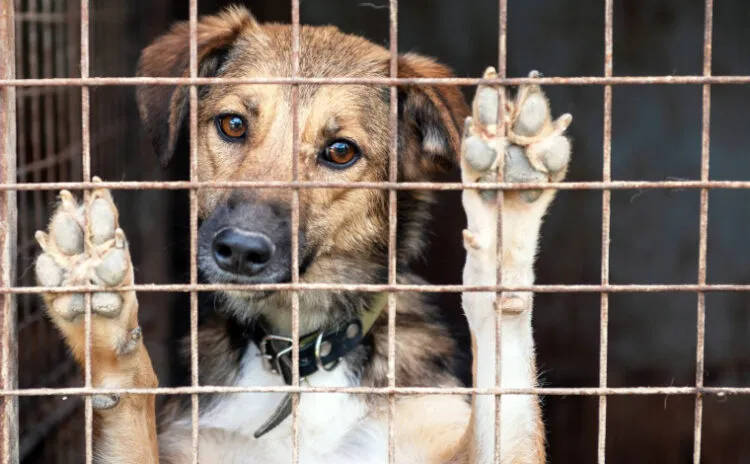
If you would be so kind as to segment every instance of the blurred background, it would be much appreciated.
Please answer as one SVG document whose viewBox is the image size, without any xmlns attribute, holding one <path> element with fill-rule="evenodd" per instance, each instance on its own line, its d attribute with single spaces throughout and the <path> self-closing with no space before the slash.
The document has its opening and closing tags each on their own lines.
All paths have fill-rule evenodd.
<svg viewBox="0 0 750 464">
<path fill-rule="evenodd" d="M 613 91 L 612 179 L 619 180 L 675 180 L 700 178 L 701 87 L 697 85 L 616 86 Z M 610 280 L 616 284 L 697 283 L 699 196 L 698 190 L 613 190 Z M 691 386 L 695 381 L 697 295 L 689 293 L 615 294 L 609 298 L 609 386 Z M 524 76 L 534 68 L 549 76 L 602 76 L 604 64 L 604 3 L 584 0 L 529 0 L 508 2 L 508 75 Z M 699 75 L 702 70 L 704 3 L 699 0 L 616 0 L 614 10 L 614 75 Z M 434 56 L 463 76 L 478 76 L 497 61 L 498 4 L 493 0 L 400 0 L 399 5 L 399 49 Z M 81 125 L 80 88 L 72 87 L 18 89 L 18 182 L 80 181 Z M 607 461 L 614 463 L 692 463 L 694 407 L 693 396 L 611 396 L 607 406 Z M 538 363 L 544 387 L 598 387 L 600 297 L 596 294 L 538 294 L 534 311 Z M 188 195 L 183 191 L 116 192 L 122 221 L 131 241 L 138 283 L 187 282 Z M 109 180 L 187 179 L 186 163 L 162 171 L 139 124 L 132 87 L 92 87 L 91 92 L 92 172 Z M 599 284 L 601 260 L 601 191 L 560 191 L 543 228 L 537 275 L 539 284 Z M 133 76 L 139 51 L 176 20 L 188 18 L 186 0 L 94 0 L 91 5 L 91 76 Z M 80 76 L 80 4 L 64 0 L 16 0 L 17 73 L 19 78 Z M 705 384 L 712 386 L 750 386 L 750 311 L 748 293 L 711 293 L 707 295 Z M 81 462 L 83 438 L 81 401 L 73 398 L 25 398 L 20 399 L 21 449 L 23 463 Z M 748 283 L 750 274 L 745 242 L 750 235 L 750 191 L 713 190 L 709 199 L 708 283 Z M 56 387 L 82 384 L 77 369 L 33 296 L 19 296 L 19 381 L 21 387 Z M 714 85 L 711 104 L 711 180 L 747 180 L 750 169 L 749 87 L 744 85 Z M 593 181 L 602 179 L 603 88 L 595 86 L 549 86 L 547 90 L 555 115 L 568 111 L 575 116 L 570 131 L 575 149 L 568 180 Z M 596 463 L 598 397 L 547 397 L 543 399 L 550 463 Z M 702 463 L 750 463 L 750 398 L 706 396 L 704 401 Z M 141 317 L 148 347 L 163 386 L 176 381 L 174 338 L 186 332 L 189 305 L 185 294 L 145 293 L 140 295 Z M 716 0 L 714 11 L 713 75 L 750 74 L 750 1 Z M 460 284 L 463 255 L 459 234 L 464 225 L 458 192 L 441 194 L 431 248 L 419 270 L 434 284 Z M 303 24 L 332 24 L 387 46 L 389 12 L 386 0 L 357 1 L 305 0 L 300 4 Z M 32 286 L 33 232 L 44 225 L 56 192 L 19 192 L 19 283 Z M 261 21 L 290 21 L 290 3 L 274 0 L 244 1 Z M 440 295 L 443 308 L 461 325 L 457 295 Z M 217 0 L 199 0 L 200 13 L 212 13 L 229 3 Z"/>
</svg>

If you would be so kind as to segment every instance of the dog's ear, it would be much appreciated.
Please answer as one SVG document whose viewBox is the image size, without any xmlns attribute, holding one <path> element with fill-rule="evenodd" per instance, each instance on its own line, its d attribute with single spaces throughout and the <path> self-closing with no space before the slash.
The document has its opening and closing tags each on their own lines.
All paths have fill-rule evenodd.
<svg viewBox="0 0 750 464">
<path fill-rule="evenodd" d="M 464 120 L 469 114 L 469 108 L 459 86 L 431 85 L 402 86 L 399 92 L 400 140 L 407 145 L 412 140 L 419 144 L 415 147 L 404 146 L 403 174 L 406 180 L 416 180 L 441 172 L 445 172 L 456 166 L 460 150 L 460 146 Z M 453 77 L 451 70 L 429 58 L 413 54 L 404 54 L 398 58 L 398 78 L 444 78 Z"/>
<path fill-rule="evenodd" d="M 186 125 L 189 103 L 189 86 L 181 86 L 152 85 L 153 86 L 138 86 L 136 92 L 139 111 L 146 130 L 162 163 L 166 165 L 173 155 L 182 131 Z M 217 15 L 201 18 L 197 25 L 197 52 L 199 77 L 216 77 L 234 42 L 240 34 L 249 29 L 260 27 L 249 11 L 240 7 L 232 7 Z M 137 71 L 138 77 L 189 77 L 189 62 L 190 38 L 188 22 L 181 22 L 174 25 L 171 30 L 157 39 L 141 53 Z"/>
</svg>

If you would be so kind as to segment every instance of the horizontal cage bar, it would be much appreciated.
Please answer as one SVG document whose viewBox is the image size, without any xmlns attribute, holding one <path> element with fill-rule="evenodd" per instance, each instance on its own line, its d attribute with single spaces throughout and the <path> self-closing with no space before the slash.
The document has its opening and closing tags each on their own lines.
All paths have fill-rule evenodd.
<svg viewBox="0 0 750 464">
<path fill-rule="evenodd" d="M 100 188 L 116 190 L 185 190 L 205 188 L 252 188 L 285 189 L 342 188 L 392 190 L 422 190 L 445 191 L 470 189 L 485 190 L 519 190 L 542 189 L 573 190 L 622 190 L 647 189 L 750 189 L 750 181 L 719 181 L 683 180 L 681 181 L 628 181 L 540 182 L 516 183 L 498 182 L 476 183 L 444 182 L 359 182 L 289 181 L 167 181 L 161 182 L 149 181 L 101 182 L 64 182 L 5 184 L 0 183 L 0 191 L 70 190 L 86 190 Z"/>
<path fill-rule="evenodd" d="M 17 87 L 48 86 L 74 86 L 81 87 L 127 85 L 133 86 L 142 85 L 223 85 L 246 84 L 273 85 L 363 85 L 386 86 L 434 85 L 474 86 L 481 85 L 515 86 L 524 84 L 553 85 L 659 85 L 745 84 L 750 83 L 750 75 L 704 76 L 689 76 L 629 76 L 603 77 L 595 76 L 519 78 L 494 78 L 490 79 L 462 77 L 444 78 L 393 78 L 383 77 L 377 78 L 333 77 L 326 78 L 312 77 L 221 78 L 198 77 L 194 78 L 184 77 L 178 78 L 158 77 L 100 77 L 76 78 L 4 79 L 0 79 L 0 87 L 12 86 Z"/>
</svg>

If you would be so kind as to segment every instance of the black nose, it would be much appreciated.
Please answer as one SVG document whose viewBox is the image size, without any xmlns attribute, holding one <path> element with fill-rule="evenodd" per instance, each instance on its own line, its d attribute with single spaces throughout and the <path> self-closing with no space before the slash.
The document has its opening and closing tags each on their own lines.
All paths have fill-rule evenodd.
<svg viewBox="0 0 750 464">
<path fill-rule="evenodd" d="M 262 271 L 271 260 L 275 246 L 266 235 L 235 228 L 223 228 L 215 235 L 212 243 L 214 259 L 220 268 L 231 273 L 252 276 Z"/>
</svg>

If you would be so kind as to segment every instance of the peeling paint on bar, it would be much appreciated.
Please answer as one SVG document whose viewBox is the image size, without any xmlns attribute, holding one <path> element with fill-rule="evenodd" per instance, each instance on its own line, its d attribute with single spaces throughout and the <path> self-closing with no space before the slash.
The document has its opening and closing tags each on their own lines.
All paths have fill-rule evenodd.
<svg viewBox="0 0 750 464">
<path fill-rule="evenodd" d="M 7 392 L 17 388 L 17 340 L 15 294 L 0 294 L 0 390 L 4 394 L 0 401 L 0 464 L 18 462 L 18 399 L 13 395 L 6 395 Z M 16 93 L 14 88 L 0 88 L 0 182 L 14 185 L 16 178 Z M 13 287 L 15 278 L 17 229 L 16 212 L 16 191 L 4 191 L 0 196 L 0 286 Z M 14 79 L 15 73 L 14 1 L 2 1 L 0 5 L 0 79 Z"/>
</svg>

